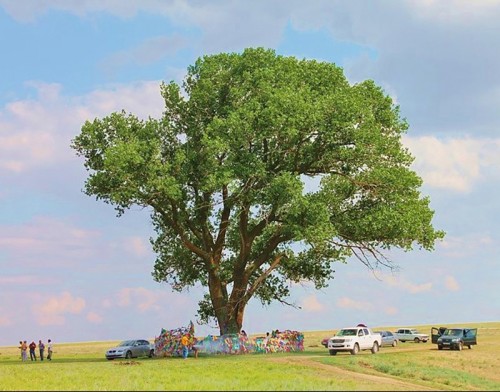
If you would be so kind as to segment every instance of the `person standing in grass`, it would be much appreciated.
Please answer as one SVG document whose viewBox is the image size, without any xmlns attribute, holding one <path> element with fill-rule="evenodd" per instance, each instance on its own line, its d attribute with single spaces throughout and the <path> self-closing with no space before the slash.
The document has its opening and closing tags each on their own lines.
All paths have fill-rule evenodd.
<svg viewBox="0 0 500 392">
<path fill-rule="evenodd" d="M 44 351 L 45 347 L 44 343 L 40 340 L 39 341 L 39 345 L 38 343 L 40 358 L 41 362 L 42 361 L 44 360 Z"/>
<path fill-rule="evenodd" d="M 48 351 L 47 360 L 51 361 L 52 359 L 53 345 L 51 339 L 48 339 L 48 343 L 47 347 Z"/>
<path fill-rule="evenodd" d="M 184 334 L 181 339 L 182 350 L 182 354 L 184 359 L 187 359 L 188 355 L 189 347 L 188 349 L 189 343 L 189 334 Z"/>
<path fill-rule="evenodd" d="M 36 351 L 35 353 L 36 347 L 37 347 L 35 342 L 33 341 L 32 341 L 29 346 L 30 354 L 31 361 L 36 361 Z"/>
<path fill-rule="evenodd" d="M 27 342 L 26 340 L 22 342 L 21 347 L 21 351 L 22 361 L 27 361 L 27 351 L 28 347 Z"/>
</svg>

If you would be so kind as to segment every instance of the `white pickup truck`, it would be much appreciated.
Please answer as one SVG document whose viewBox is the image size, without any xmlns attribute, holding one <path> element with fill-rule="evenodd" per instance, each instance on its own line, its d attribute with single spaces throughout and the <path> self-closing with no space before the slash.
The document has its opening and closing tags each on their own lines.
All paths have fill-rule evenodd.
<svg viewBox="0 0 500 392">
<path fill-rule="evenodd" d="M 429 335 L 420 333 L 415 329 L 407 328 L 401 328 L 396 332 L 394 334 L 400 342 L 413 341 L 416 343 L 424 342 L 424 343 L 428 341 L 429 339 Z"/>
<path fill-rule="evenodd" d="M 357 326 L 357 327 L 344 328 L 338 331 L 336 335 L 328 340 L 328 347 L 330 355 L 336 355 L 337 352 L 346 351 L 350 352 L 352 355 L 356 355 L 361 350 L 370 350 L 374 354 L 378 352 L 382 342 L 382 338 L 380 334 L 372 332 L 370 328 Z"/>
</svg>

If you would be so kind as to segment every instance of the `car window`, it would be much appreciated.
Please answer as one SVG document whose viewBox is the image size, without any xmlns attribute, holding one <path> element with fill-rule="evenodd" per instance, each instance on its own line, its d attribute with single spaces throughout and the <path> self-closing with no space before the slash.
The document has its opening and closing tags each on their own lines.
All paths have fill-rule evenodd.
<svg viewBox="0 0 500 392">
<path fill-rule="evenodd" d="M 444 334 L 446 336 L 460 336 L 462 332 L 462 330 L 460 329 L 447 329 Z"/>
<path fill-rule="evenodd" d="M 354 329 L 345 329 L 338 332 L 337 336 L 355 336 L 356 334 L 356 330 Z"/>
<path fill-rule="evenodd" d="M 118 346 L 124 347 L 125 346 L 131 346 L 133 343 L 133 341 L 122 341 Z"/>
<path fill-rule="evenodd" d="M 392 332 L 388 331 L 386 333 L 385 331 L 385 336 L 389 336 L 387 337 L 393 336 Z"/>
<path fill-rule="evenodd" d="M 363 329 L 365 335 L 369 335 L 369 331 L 367 329 Z"/>
<path fill-rule="evenodd" d="M 143 345 L 149 345 L 149 342 L 145 340 L 141 340 L 140 343 Z"/>
</svg>

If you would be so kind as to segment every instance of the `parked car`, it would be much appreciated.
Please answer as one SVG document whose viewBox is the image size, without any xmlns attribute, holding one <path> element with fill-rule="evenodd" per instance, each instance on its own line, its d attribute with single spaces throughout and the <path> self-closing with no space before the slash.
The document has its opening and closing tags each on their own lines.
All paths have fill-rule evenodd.
<svg viewBox="0 0 500 392">
<path fill-rule="evenodd" d="M 470 349 L 472 348 L 472 345 L 477 345 L 477 329 L 473 328 L 447 328 L 443 331 L 442 329 L 432 328 L 431 331 L 433 341 L 435 340 L 437 345 L 439 350 L 441 350 L 444 348 L 455 349 L 461 351 L 465 345 Z M 435 335 L 437 336 L 441 331 L 441 334 L 435 339 Z"/>
<path fill-rule="evenodd" d="M 154 357 L 154 348 L 149 341 L 142 339 L 137 340 L 126 340 L 121 342 L 118 346 L 111 348 L 106 351 L 105 355 L 108 360 L 112 360 L 116 358 L 124 358 L 129 359 L 135 357 Z"/>
<path fill-rule="evenodd" d="M 329 339 L 328 343 L 328 347 L 330 355 L 335 355 L 339 352 L 345 351 L 349 352 L 353 355 L 355 355 L 361 350 L 371 350 L 372 354 L 374 354 L 378 352 L 381 345 L 381 335 L 373 333 L 370 328 L 357 326 L 357 327 L 344 328 L 337 332 L 335 336 Z"/>
<path fill-rule="evenodd" d="M 415 329 L 409 328 L 400 328 L 395 334 L 396 337 L 400 342 L 413 341 L 416 343 L 424 342 L 424 343 L 428 341 L 429 339 L 429 335 L 420 333 Z"/>
<path fill-rule="evenodd" d="M 398 343 L 398 340 L 396 336 L 390 331 L 374 331 L 374 333 L 378 333 L 380 334 L 382 338 L 382 342 L 381 346 L 389 346 L 396 347 Z"/>
</svg>

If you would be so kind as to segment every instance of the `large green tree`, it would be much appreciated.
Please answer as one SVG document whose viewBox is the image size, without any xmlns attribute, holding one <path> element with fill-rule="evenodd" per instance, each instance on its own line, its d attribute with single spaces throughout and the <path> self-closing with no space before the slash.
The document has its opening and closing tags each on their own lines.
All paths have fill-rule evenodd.
<svg viewBox="0 0 500 392">
<path fill-rule="evenodd" d="M 400 142 L 408 127 L 393 102 L 372 80 L 350 85 L 340 68 L 330 63 L 279 56 L 272 50 L 257 48 L 237 53 L 226 53 L 201 57 L 189 69 L 181 87 L 173 82 L 160 86 L 166 107 L 161 119 L 140 120 L 132 114 L 116 113 L 84 124 L 80 134 L 72 140 L 72 147 L 84 160 L 89 176 L 85 184 L 85 192 L 115 206 L 119 215 L 133 205 L 150 207 L 157 237 L 151 240 L 157 256 L 152 277 L 157 281 L 169 283 L 179 291 L 199 283 L 208 289 L 197 311 L 201 321 L 217 320 L 221 333 L 238 331 L 242 326 L 245 307 L 253 296 L 266 305 L 275 300 L 288 303 L 290 282 L 310 281 L 318 288 L 325 287 L 333 276 L 332 264 L 356 256 L 371 269 L 381 265 L 393 266 L 384 253 L 394 247 L 410 251 L 416 246 L 429 250 L 444 233 L 433 228 L 429 199 L 420 194 L 421 178 L 410 168 L 413 158 Z"/>
</svg>

